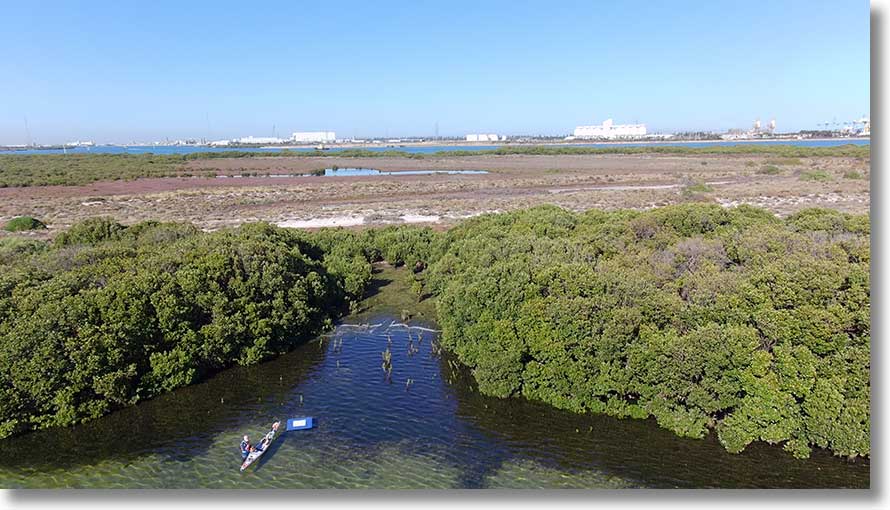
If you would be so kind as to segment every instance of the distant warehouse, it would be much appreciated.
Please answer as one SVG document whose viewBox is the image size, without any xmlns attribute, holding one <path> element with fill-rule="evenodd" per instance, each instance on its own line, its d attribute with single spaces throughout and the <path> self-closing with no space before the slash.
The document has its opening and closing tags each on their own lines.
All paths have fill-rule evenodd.
<svg viewBox="0 0 890 510">
<path fill-rule="evenodd" d="M 233 140 L 234 143 L 239 144 L 276 144 L 285 143 L 288 141 L 282 138 L 272 137 L 259 137 L 249 136 Z"/>
<path fill-rule="evenodd" d="M 335 132 L 329 131 L 315 131 L 311 132 L 294 132 L 292 135 L 292 141 L 296 143 L 310 143 L 327 142 L 332 143 L 336 141 L 336 137 Z"/>
<path fill-rule="evenodd" d="M 219 147 L 234 145 L 263 145 L 287 143 L 288 140 L 275 137 L 260 137 L 248 136 L 240 138 L 228 140 L 221 140 L 213 141 L 209 143 L 210 146 Z"/>
<path fill-rule="evenodd" d="M 603 125 L 583 126 L 579 126 L 574 129 L 574 138 L 585 138 L 589 139 L 600 138 L 610 139 L 623 138 L 633 138 L 646 136 L 647 132 L 645 124 L 614 125 L 612 119 L 608 119 L 601 124 Z"/>
<path fill-rule="evenodd" d="M 500 136 L 496 134 L 466 134 L 466 141 L 471 142 L 491 142 L 502 141 L 506 140 L 506 136 Z"/>
</svg>

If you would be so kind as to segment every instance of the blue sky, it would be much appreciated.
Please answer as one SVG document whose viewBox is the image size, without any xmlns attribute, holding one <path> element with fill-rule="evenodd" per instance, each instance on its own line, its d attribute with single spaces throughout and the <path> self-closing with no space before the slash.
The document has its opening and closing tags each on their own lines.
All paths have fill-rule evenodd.
<svg viewBox="0 0 890 510">
<path fill-rule="evenodd" d="M 339 137 L 432 135 L 436 121 L 443 136 L 485 131 L 508 134 L 567 134 L 578 124 L 598 123 L 611 116 L 616 123 L 645 122 L 651 131 L 714 130 L 749 126 L 755 118 L 776 118 L 780 130 L 811 129 L 824 122 L 851 120 L 869 112 L 869 5 L 867 1 L 809 1 L 497 2 L 298 2 L 190 2 L 183 7 L 174 2 L 19 2 L 2 6 L 0 41 L 5 56 L 0 81 L 0 144 L 25 143 L 29 134 L 36 143 L 56 143 L 78 139 L 112 142 L 188 137 L 267 136 L 301 130 L 336 130 Z"/>
</svg>

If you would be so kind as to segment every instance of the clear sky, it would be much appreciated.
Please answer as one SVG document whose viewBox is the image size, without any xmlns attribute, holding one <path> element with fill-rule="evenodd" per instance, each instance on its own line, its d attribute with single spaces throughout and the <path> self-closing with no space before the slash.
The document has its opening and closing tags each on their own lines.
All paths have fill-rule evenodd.
<svg viewBox="0 0 890 510">
<path fill-rule="evenodd" d="M 4 51 L 0 84 L 0 145 L 33 142 L 50 143 L 89 139 L 99 142 L 125 142 L 187 137 L 219 139 L 250 135 L 267 136 L 305 130 L 335 130 L 339 137 L 432 135 L 437 121 L 441 136 L 485 131 L 506 134 L 568 134 L 578 124 L 595 124 L 612 117 L 616 123 L 644 122 L 650 131 L 709 130 L 749 127 L 755 118 L 776 118 L 779 130 L 811 129 L 824 122 L 853 120 L 869 112 L 869 2 L 862 0 L 678 1 L 405 2 L 401 4 L 365 1 L 209 2 L 47 2 L 6 0 L 0 12 L 0 46 Z"/>
</svg>

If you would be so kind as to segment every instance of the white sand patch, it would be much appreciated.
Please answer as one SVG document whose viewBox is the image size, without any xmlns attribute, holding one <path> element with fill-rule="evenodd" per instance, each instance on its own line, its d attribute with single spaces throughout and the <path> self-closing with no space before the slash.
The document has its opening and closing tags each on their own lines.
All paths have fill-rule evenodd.
<svg viewBox="0 0 890 510">
<path fill-rule="evenodd" d="M 405 214 L 400 217 L 404 223 L 436 223 L 440 221 L 441 217 L 438 215 L 427 215 L 409 214 Z"/>
<path fill-rule="evenodd" d="M 391 215 L 369 210 L 364 210 L 361 215 L 355 214 L 304 219 L 295 219 L 281 220 L 275 223 L 278 227 L 293 228 L 343 227 L 363 225 L 408 224 L 438 223 L 448 220 L 460 220 L 496 211 L 486 211 L 458 214 L 421 214 L 417 212 L 408 212 L 400 211 Z"/>
<path fill-rule="evenodd" d="M 338 216 L 326 218 L 313 218 L 305 220 L 287 220 L 276 223 L 277 226 L 287 228 L 311 228 L 334 227 L 341 227 L 361 225 L 365 223 L 365 216 L 358 216 L 349 215 L 347 216 Z"/>
<path fill-rule="evenodd" d="M 735 207 L 744 204 L 770 209 L 784 207 L 809 206 L 819 206 L 825 204 L 868 203 L 868 196 L 846 196 L 831 192 L 829 193 L 809 194 L 798 196 L 785 197 L 779 196 L 760 196 L 736 199 L 716 198 L 716 200 L 722 207 Z"/>
<path fill-rule="evenodd" d="M 450 218 L 457 219 L 465 219 L 483 215 L 486 214 L 497 214 L 502 211 L 495 209 L 493 210 L 488 210 L 456 215 L 449 216 Z"/>
</svg>

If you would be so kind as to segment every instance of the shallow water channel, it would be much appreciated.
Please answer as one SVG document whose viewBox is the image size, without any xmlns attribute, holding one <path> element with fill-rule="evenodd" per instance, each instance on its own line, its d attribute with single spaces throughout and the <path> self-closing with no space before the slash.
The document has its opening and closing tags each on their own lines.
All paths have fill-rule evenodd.
<svg viewBox="0 0 890 510">
<path fill-rule="evenodd" d="M 434 332 L 405 327 L 393 316 L 379 315 L 362 319 L 376 328 L 346 323 L 330 334 L 260 366 L 230 369 L 206 381 L 76 427 L 37 431 L 0 444 L 0 487 L 187 488 L 473 488 L 774 487 L 868 487 L 870 463 L 861 460 L 851 463 L 818 450 L 809 460 L 796 460 L 778 447 L 756 444 L 740 455 L 728 454 L 712 436 L 703 440 L 682 439 L 648 421 L 576 415 L 520 399 L 501 400 L 480 395 L 468 373 L 445 354 L 436 354 Z M 283 433 L 257 463 L 242 475 L 238 442 L 245 432 L 258 439 L 273 419 L 313 415 L 318 422 L 315 429 Z M 389 381 L 382 370 L 382 352 L 390 347 L 393 367 Z M 414 326 L 434 329 L 435 324 L 414 322 Z"/>
</svg>

